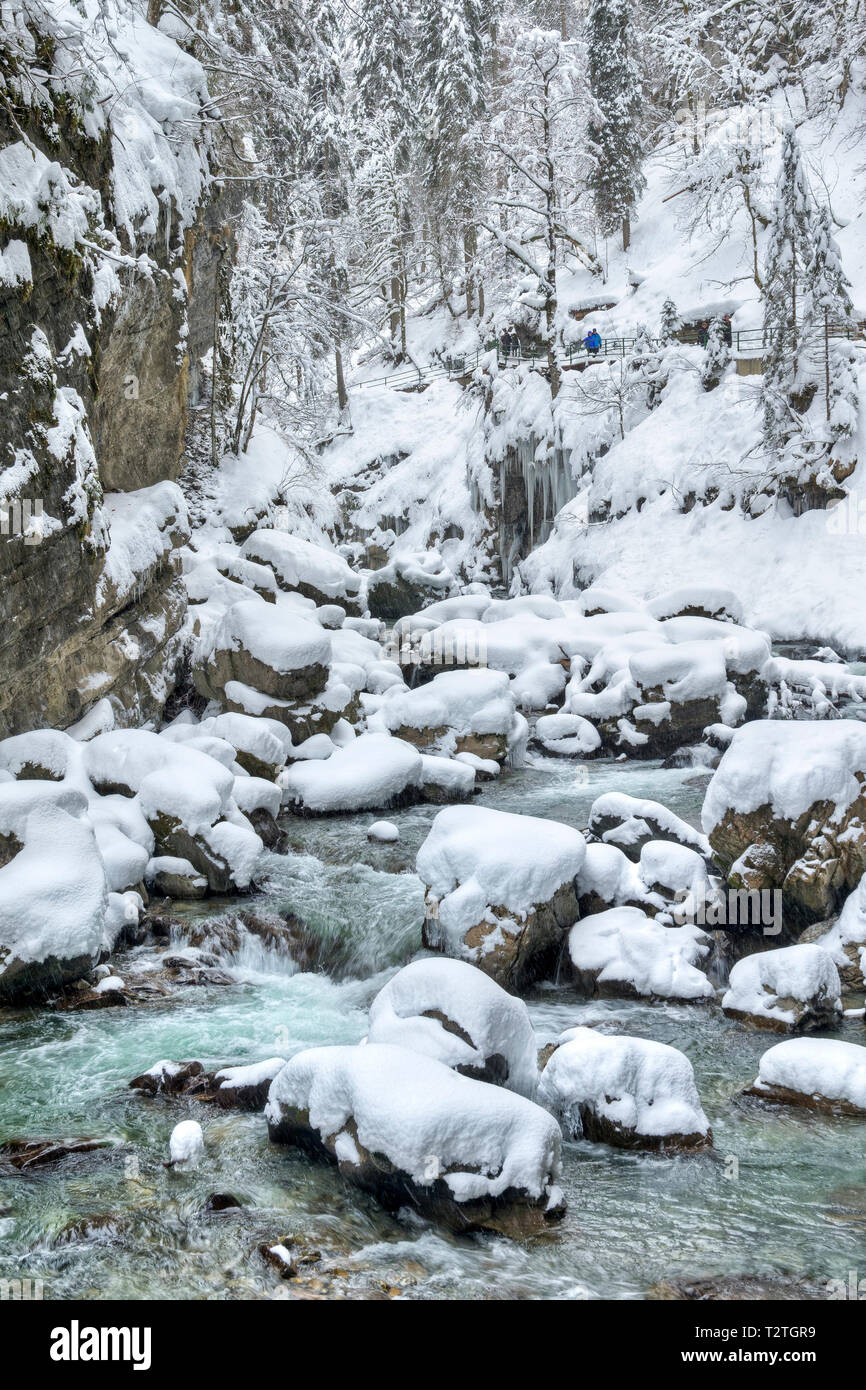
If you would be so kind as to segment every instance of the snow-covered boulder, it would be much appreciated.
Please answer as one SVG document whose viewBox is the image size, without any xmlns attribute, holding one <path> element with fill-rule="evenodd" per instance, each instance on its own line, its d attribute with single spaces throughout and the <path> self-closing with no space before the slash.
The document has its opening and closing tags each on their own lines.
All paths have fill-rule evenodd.
<svg viewBox="0 0 866 1390">
<path fill-rule="evenodd" d="M 424 800 L 436 804 L 444 804 L 467 801 L 474 795 L 476 779 L 474 770 L 471 766 L 451 758 L 422 754 L 422 793 Z"/>
<path fill-rule="evenodd" d="M 661 620 L 684 616 L 689 616 L 726 621 L 740 625 L 743 620 L 742 603 L 733 591 L 719 587 L 694 584 L 663 593 L 646 604 L 646 610 L 654 617 Z"/>
<path fill-rule="evenodd" d="M 829 953 L 812 942 L 753 954 L 738 961 L 731 969 L 728 988 L 722 1000 L 724 1014 L 753 1027 L 788 1033 L 834 1026 L 841 1018 L 841 983 L 837 969 Z"/>
<path fill-rule="evenodd" d="M 264 1108 L 272 1082 L 285 1065 L 285 1057 L 275 1057 L 251 1064 L 223 1068 L 215 1073 L 210 1093 L 215 1103 L 222 1108 L 259 1112 Z"/>
<path fill-rule="evenodd" d="M 860 881 L 866 866 L 866 723 L 841 719 L 830 721 L 755 721 L 736 731 L 708 787 L 701 819 L 716 859 L 733 887 L 755 890 L 782 889 L 785 910 L 813 922 L 829 916 Z"/>
<path fill-rule="evenodd" d="M 561 1135 L 555 1120 L 535 1103 L 503 1088 L 461 1076 L 440 1062 L 408 1049 L 379 1043 L 356 1047 L 322 1047 L 299 1053 L 284 1066 L 272 1084 L 265 1112 L 271 1139 L 335 1161 L 345 1178 L 374 1194 L 389 1210 L 410 1206 L 456 1230 L 490 1228 L 516 1234 L 534 1232 L 563 1214 L 564 1204 L 558 1186 Z"/>
<path fill-rule="evenodd" d="M 566 930 L 576 919 L 578 911 L 574 880 L 587 854 L 584 839 L 576 829 L 554 822 L 477 807 L 451 807 L 439 812 L 417 857 L 415 869 L 427 888 L 424 940 L 427 947 L 473 963 L 504 987 L 519 990 L 555 966 Z"/>
<path fill-rule="evenodd" d="M 588 825 L 590 832 L 604 843 L 617 846 L 631 859 L 638 859 L 644 844 L 651 840 L 672 842 L 688 846 L 708 859 L 710 854 L 709 840 L 661 803 L 649 799 L 637 798 L 618 792 L 608 792 L 597 798 L 590 809 Z"/>
<path fill-rule="evenodd" d="M 371 1005 L 368 1042 L 392 1044 L 428 1055 L 466 1076 L 500 1085 L 533 1099 L 537 1080 L 537 1043 L 526 1006 L 474 966 L 462 961 L 446 959 L 424 959 L 409 963 L 384 986 Z"/>
<path fill-rule="evenodd" d="M 20 831 L 24 846 L 0 871 L 0 996 L 7 998 L 34 992 L 81 977 L 93 967 L 102 948 L 108 899 L 104 865 L 90 824 L 49 801 L 32 809 Z"/>
<path fill-rule="evenodd" d="M 759 1075 L 747 1093 L 768 1101 L 795 1105 L 826 1112 L 866 1115 L 866 1047 L 840 1040 L 805 1038 L 794 1038 L 777 1044 L 764 1053 L 759 1064 Z"/>
<path fill-rule="evenodd" d="M 169 1144 L 170 1166 L 179 1165 L 189 1168 L 196 1166 L 205 1153 L 203 1134 L 200 1124 L 192 1120 L 185 1120 L 177 1124 L 172 1131 Z"/>
<path fill-rule="evenodd" d="M 568 954 L 575 982 L 585 992 L 604 996 L 673 999 L 691 1002 L 712 999 L 716 992 L 698 964 L 709 956 L 709 937 L 696 926 L 664 927 L 634 907 L 624 906 L 595 914 L 576 923 L 568 934 Z"/>
<path fill-rule="evenodd" d="M 508 736 L 513 724 L 515 707 L 507 676 L 501 672 L 483 669 L 442 672 L 431 681 L 413 689 L 393 688 L 385 693 L 375 720 L 393 734 L 414 744 L 422 750 L 450 755 L 461 751 L 502 762 L 507 755 Z"/>
<path fill-rule="evenodd" d="M 147 863 L 144 877 L 148 890 L 158 895 L 183 900 L 192 900 L 204 898 L 208 891 L 208 880 L 186 859 L 168 855 L 152 857 Z"/>
<path fill-rule="evenodd" d="M 866 876 L 846 900 L 837 921 L 825 932 L 812 939 L 831 955 L 843 981 L 854 988 L 863 988 L 866 983 Z"/>
<path fill-rule="evenodd" d="M 297 814 L 321 814 L 400 807 L 419 798 L 422 779 L 422 756 L 410 744 L 382 733 L 373 733 L 360 736 L 344 747 L 336 749 L 327 760 L 315 759 L 297 762 L 279 775 L 285 805 Z"/>
<path fill-rule="evenodd" d="M 271 704 L 310 699 L 325 689 L 331 657 L 331 639 L 326 630 L 288 607 L 248 598 L 234 604 L 227 610 L 214 635 L 212 649 L 206 661 L 195 669 L 196 684 L 207 698 L 223 699 L 228 685 L 234 682 L 249 687 L 270 699 Z"/>
<path fill-rule="evenodd" d="M 710 883 L 704 858 L 695 850 L 684 845 L 663 841 L 649 840 L 641 849 L 638 872 L 641 879 L 649 891 L 681 902 L 689 898 L 694 903 L 706 901 L 710 892 Z"/>
<path fill-rule="evenodd" d="M 533 742 L 545 752 L 553 756 L 564 757 L 588 757 L 601 748 L 601 737 L 594 725 L 580 715 L 565 713 L 542 715 L 536 722 L 533 734 Z"/>
<path fill-rule="evenodd" d="M 278 735 L 273 726 L 273 721 L 236 713 L 225 713 L 203 723 L 202 729 L 217 738 L 227 740 L 235 750 L 237 761 L 251 776 L 273 781 L 285 765 L 291 744 L 284 729 Z"/>
<path fill-rule="evenodd" d="M 359 595 L 361 580 L 339 554 L 283 531 L 260 528 L 253 532 L 244 543 L 242 549 L 243 557 L 270 568 L 280 589 L 296 591 L 320 605 L 338 604 L 355 616 L 359 615 Z"/>
<path fill-rule="evenodd" d="M 400 838 L 399 828 L 395 823 L 385 820 L 381 820 L 371 823 L 367 830 L 367 839 L 379 843 L 396 843 Z"/>
<path fill-rule="evenodd" d="M 673 1152 L 706 1148 L 711 1145 L 710 1127 L 697 1091 L 692 1064 L 681 1051 L 659 1042 L 621 1035 L 608 1035 L 591 1028 L 577 1027 L 564 1033 L 541 1074 L 537 1099 L 557 1116 L 566 1135 L 621 1147 Z"/>
<path fill-rule="evenodd" d="M 586 854 L 577 879 L 577 888 L 581 918 L 616 907 L 628 906 L 652 915 L 665 907 L 665 898 L 649 890 L 642 878 L 636 865 L 614 844 L 590 843 L 586 845 Z"/>
<path fill-rule="evenodd" d="M 115 794 L 132 799 L 154 835 L 157 857 L 187 860 L 215 893 L 248 888 L 262 851 L 262 841 L 233 800 L 235 777 L 231 768 L 196 747 L 143 730 L 118 730 L 96 736 L 82 747 L 84 766 L 94 789 L 105 796 Z"/>
<path fill-rule="evenodd" d="M 86 796 L 75 788 L 55 781 L 29 779 L 19 782 L 11 781 L 0 784 L 0 864 L 8 863 L 24 847 L 27 821 L 31 813 L 44 807 L 55 807 L 64 810 L 74 817 L 79 817 L 86 812 L 88 804 Z"/>
<path fill-rule="evenodd" d="M 385 565 L 369 576 L 367 583 L 367 597 L 370 613 L 376 618 L 391 622 L 418 612 L 450 592 L 455 583 L 454 577 L 437 551 L 398 553 Z"/>
</svg>

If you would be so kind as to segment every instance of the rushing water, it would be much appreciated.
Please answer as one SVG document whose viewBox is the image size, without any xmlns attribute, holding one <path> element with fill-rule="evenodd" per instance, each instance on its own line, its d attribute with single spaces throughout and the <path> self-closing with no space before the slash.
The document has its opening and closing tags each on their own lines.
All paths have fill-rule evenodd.
<svg viewBox="0 0 866 1390">
<path fill-rule="evenodd" d="M 423 893 L 411 865 L 437 808 L 424 806 L 395 813 L 402 840 L 392 847 L 367 842 L 368 815 L 290 822 L 291 854 L 271 857 L 260 906 L 294 909 L 317 935 L 342 944 L 342 967 L 335 976 L 301 972 L 287 959 L 243 954 L 228 965 L 232 984 L 178 987 L 167 1000 L 89 1013 L 0 1010 L 0 1138 L 82 1135 L 110 1139 L 112 1147 L 27 1174 L 0 1169 L 0 1278 L 42 1279 L 45 1298 L 276 1298 L 290 1289 L 331 1296 L 488 1297 L 641 1298 L 654 1283 L 671 1277 L 774 1272 L 822 1282 L 866 1269 L 866 1122 L 772 1109 L 737 1099 L 773 1036 L 748 1033 L 713 1008 L 583 1000 L 567 989 L 541 988 L 528 1003 L 541 1043 L 580 1021 L 673 1043 L 689 1055 L 713 1130 L 716 1151 L 710 1156 L 668 1159 L 626 1153 L 587 1143 L 565 1144 L 563 1186 L 570 1206 L 564 1224 L 528 1244 L 492 1237 L 453 1237 L 416 1220 L 390 1217 L 331 1170 L 269 1143 L 262 1116 L 227 1113 L 185 1099 L 143 1098 L 127 1089 L 129 1079 L 161 1058 L 198 1058 L 207 1066 L 290 1054 L 308 1045 L 358 1041 L 365 1033 L 368 1004 L 390 972 L 419 951 Z M 707 776 L 653 764 L 539 760 L 484 787 L 485 805 L 584 825 L 594 797 L 611 788 L 660 800 L 696 825 Z M 314 1251 L 302 1285 L 283 1285 L 261 1258 L 258 1246 L 289 1235 Z M 182 1174 L 163 1166 L 172 1127 L 185 1116 L 200 1119 L 207 1155 L 197 1171 Z M 119 974 L 132 976 L 154 962 L 157 949 L 145 946 L 114 962 Z M 215 1215 L 203 1209 L 213 1192 L 230 1192 L 244 1205 Z M 863 1041 L 862 1023 L 850 1022 L 836 1035 Z"/>
</svg>

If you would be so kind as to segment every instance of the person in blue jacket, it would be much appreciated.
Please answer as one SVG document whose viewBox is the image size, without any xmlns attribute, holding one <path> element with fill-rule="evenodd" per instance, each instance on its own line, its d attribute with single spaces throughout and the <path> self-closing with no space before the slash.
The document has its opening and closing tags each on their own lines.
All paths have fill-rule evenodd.
<svg viewBox="0 0 866 1390">
<path fill-rule="evenodd" d="M 602 345 L 602 340 L 596 329 L 593 329 L 583 340 L 583 345 L 590 355 L 597 355 L 601 349 Z"/>
</svg>

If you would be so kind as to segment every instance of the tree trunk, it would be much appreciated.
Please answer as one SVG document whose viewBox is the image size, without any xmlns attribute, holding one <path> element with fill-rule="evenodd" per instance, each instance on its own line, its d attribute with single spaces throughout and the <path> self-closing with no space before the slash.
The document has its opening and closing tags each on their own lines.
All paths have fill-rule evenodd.
<svg viewBox="0 0 866 1390">
<path fill-rule="evenodd" d="M 831 411 L 830 406 L 830 362 L 829 345 L 830 341 L 829 326 L 829 310 L 825 308 L 824 317 L 824 346 L 825 368 L 825 387 L 826 419 L 829 424 Z"/>
<path fill-rule="evenodd" d="M 477 235 L 475 227 L 470 223 L 465 223 L 463 232 L 464 252 L 465 284 L 466 314 L 470 319 L 474 316 L 476 304 L 475 287 L 475 259 L 477 248 Z"/>
<path fill-rule="evenodd" d="M 157 27 L 160 21 L 162 15 L 164 0 L 148 0 L 147 15 L 147 22 L 152 26 Z"/>
<path fill-rule="evenodd" d="M 390 286 L 389 313 L 390 334 L 392 349 L 397 353 L 401 332 L 401 284 L 399 272 L 399 267 L 394 266 L 392 270 Z"/>
<path fill-rule="evenodd" d="M 627 213 L 622 222 L 622 246 L 623 252 L 627 252 L 630 246 L 631 234 L 630 216 Z"/>
<path fill-rule="evenodd" d="M 335 361 L 338 404 L 341 413 L 345 410 L 348 404 L 348 396 L 344 374 L 342 351 L 338 342 L 335 346 Z"/>
</svg>

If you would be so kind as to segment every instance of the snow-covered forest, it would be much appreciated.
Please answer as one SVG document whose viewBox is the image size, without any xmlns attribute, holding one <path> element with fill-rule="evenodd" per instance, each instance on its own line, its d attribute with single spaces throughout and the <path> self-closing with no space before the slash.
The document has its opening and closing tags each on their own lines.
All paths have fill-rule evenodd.
<svg viewBox="0 0 866 1390">
<path fill-rule="evenodd" d="M 401 0 L 0 0 L 0 1022 L 0 1277 L 52 1299 L 837 1299 L 866 1265 L 866 465 L 866 11 L 858 0 Z"/>
</svg>

